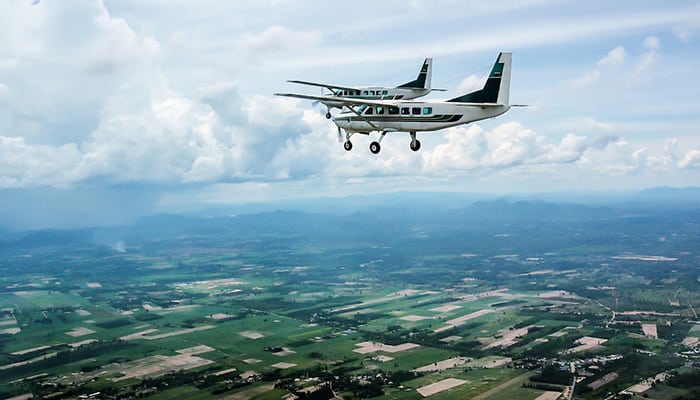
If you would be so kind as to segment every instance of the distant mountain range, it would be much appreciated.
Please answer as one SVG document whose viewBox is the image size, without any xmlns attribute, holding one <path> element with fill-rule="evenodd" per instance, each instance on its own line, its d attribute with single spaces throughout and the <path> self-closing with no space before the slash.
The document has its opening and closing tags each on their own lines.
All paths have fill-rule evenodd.
<svg viewBox="0 0 700 400">
<path fill-rule="evenodd" d="M 289 202 L 274 202 L 236 207 L 216 208 L 194 215 L 156 215 L 144 217 L 130 226 L 58 230 L 54 229 L 22 232 L 0 230 L 0 248 L 102 244 L 108 246 L 127 237 L 131 242 L 189 235 L 234 235 L 238 234 L 293 235 L 328 238 L 398 235 L 417 227 L 438 232 L 455 230 L 468 225 L 473 230 L 512 225 L 542 226 L 547 225 L 586 224 L 632 217 L 682 221 L 688 215 L 696 216 L 700 214 L 700 188 L 655 188 L 625 195 L 592 196 L 579 202 L 571 201 L 564 193 L 559 200 L 548 201 L 540 200 L 533 196 L 529 199 L 458 193 L 395 193 L 371 196 L 353 196 L 341 198 L 327 198 Z"/>
</svg>

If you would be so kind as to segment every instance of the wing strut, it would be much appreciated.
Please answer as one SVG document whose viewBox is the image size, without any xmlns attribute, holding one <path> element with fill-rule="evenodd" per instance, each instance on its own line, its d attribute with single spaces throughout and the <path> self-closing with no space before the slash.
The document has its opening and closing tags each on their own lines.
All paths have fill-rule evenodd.
<svg viewBox="0 0 700 400">
<path fill-rule="evenodd" d="M 369 120 L 363 116 L 356 110 L 350 106 L 346 105 L 348 104 L 343 104 L 343 107 L 346 108 L 355 114 L 361 119 L 368 123 L 371 126 L 377 130 L 380 130 L 379 127 L 374 124 Z"/>
</svg>

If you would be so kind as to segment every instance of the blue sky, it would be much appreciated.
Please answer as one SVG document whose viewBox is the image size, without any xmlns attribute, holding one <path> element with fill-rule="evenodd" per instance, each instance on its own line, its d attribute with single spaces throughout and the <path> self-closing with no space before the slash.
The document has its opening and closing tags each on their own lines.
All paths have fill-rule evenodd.
<svg viewBox="0 0 700 400">
<path fill-rule="evenodd" d="M 87 0 L 53 1 L 8 0 L 0 2 L 0 225 L 35 227 L 117 223 L 145 213 L 191 211 L 203 206 L 322 196 L 432 190 L 507 194 L 579 190 L 596 191 L 636 189 L 657 186 L 692 186 L 700 182 L 700 48 L 700 1 L 556 1 L 542 0 L 503 2 L 465 1 L 258 1 L 254 2 L 158 0 Z M 513 51 L 512 102 L 532 104 L 527 109 L 514 109 L 499 118 L 418 136 L 424 145 L 418 154 L 408 150 L 408 134 L 388 134 L 379 156 L 368 153 L 368 137 L 354 139 L 355 149 L 348 154 L 337 141 L 335 127 L 313 103 L 272 96 L 273 92 L 292 91 L 315 94 L 319 91 L 286 83 L 286 79 L 303 79 L 352 85 L 397 84 L 413 79 L 424 57 L 434 57 L 433 85 L 449 90 L 429 97 L 449 97 L 479 87 L 499 51 Z"/>
</svg>

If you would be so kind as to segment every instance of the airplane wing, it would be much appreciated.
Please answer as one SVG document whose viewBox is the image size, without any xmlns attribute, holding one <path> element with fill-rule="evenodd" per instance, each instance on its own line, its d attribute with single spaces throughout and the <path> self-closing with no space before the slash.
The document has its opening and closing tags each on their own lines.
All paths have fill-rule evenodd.
<svg viewBox="0 0 700 400">
<path fill-rule="evenodd" d="M 361 105 L 384 106 L 396 106 L 398 101 L 392 100 L 375 100 L 356 98 L 352 98 L 337 96 L 325 96 L 311 95 L 292 93 L 275 93 L 276 96 L 280 96 L 304 99 L 309 100 L 316 100 L 322 102 L 338 103 L 349 106 Z M 411 104 L 418 104 L 421 102 L 415 101 L 411 101 Z"/>
<path fill-rule="evenodd" d="M 332 91 L 335 89 L 346 90 L 351 90 L 355 91 L 360 90 L 360 89 L 353 87 L 344 86 L 340 86 L 328 84 L 313 82 L 297 80 L 289 80 L 286 82 L 294 83 L 311 86 L 322 87 L 326 88 Z"/>
</svg>

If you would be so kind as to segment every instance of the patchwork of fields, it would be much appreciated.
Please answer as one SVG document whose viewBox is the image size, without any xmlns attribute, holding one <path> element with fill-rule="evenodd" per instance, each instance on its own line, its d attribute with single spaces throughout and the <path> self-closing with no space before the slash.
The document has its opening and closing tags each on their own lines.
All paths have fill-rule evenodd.
<svg viewBox="0 0 700 400">
<path fill-rule="evenodd" d="M 299 396 L 408 399 L 433 398 L 546 399 L 569 390 L 572 369 L 581 382 L 576 396 L 593 398 L 640 383 L 638 377 L 650 377 L 693 363 L 700 333 L 691 309 L 700 299 L 691 281 L 678 276 L 696 277 L 695 256 L 679 250 L 665 252 L 667 257 L 622 256 L 603 245 L 550 247 L 517 244 L 517 228 L 511 227 L 515 235 L 489 236 L 480 242 L 425 236 L 409 239 L 412 229 L 383 238 L 355 236 L 344 246 L 319 234 L 218 232 L 143 238 L 119 253 L 91 244 L 6 250 L 3 257 L 0 299 L 0 398 L 25 395 L 74 397 L 98 393 L 95 397 L 114 398 L 278 398 L 291 394 Z M 565 379 L 551 378 L 548 367 L 567 375 Z"/>
</svg>

